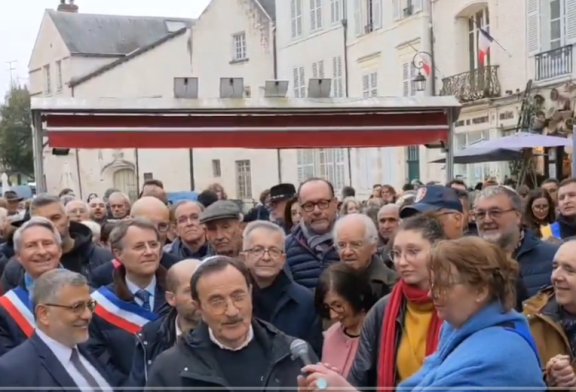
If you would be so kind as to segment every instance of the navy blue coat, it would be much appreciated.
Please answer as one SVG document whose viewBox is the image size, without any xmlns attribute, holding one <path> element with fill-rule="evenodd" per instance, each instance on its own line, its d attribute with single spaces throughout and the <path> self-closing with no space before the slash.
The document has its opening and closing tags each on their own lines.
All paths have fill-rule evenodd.
<svg viewBox="0 0 576 392">
<path fill-rule="evenodd" d="M 21 390 L 53 391 L 78 390 L 78 387 L 57 358 L 37 334 L 33 334 L 30 339 L 0 358 L 0 389 L 9 392 Z M 81 344 L 78 349 L 81 354 L 100 374 L 106 380 L 110 386 L 114 386 L 113 381 L 102 367 Z"/>
<path fill-rule="evenodd" d="M 136 331 L 130 332 L 112 323 L 99 313 L 97 308 L 94 314 L 89 328 L 90 334 L 90 338 L 88 342 L 88 348 L 90 351 L 107 370 L 114 380 L 116 385 L 124 385 L 132 368 L 132 361 L 134 354 L 136 344 L 135 335 Z M 153 311 L 157 316 L 161 316 L 169 311 L 169 307 L 166 303 L 165 298 L 165 292 L 158 284 L 154 298 L 154 307 Z M 117 287 L 113 284 L 106 286 L 111 292 L 116 293 L 118 297 L 122 297 L 122 301 L 136 306 L 140 307 L 134 300 L 132 295 L 130 300 L 127 298 L 128 292 L 126 287 Z"/>
<path fill-rule="evenodd" d="M 319 277 L 323 270 L 332 264 L 339 261 L 339 257 L 335 249 L 331 249 L 322 256 L 317 255 L 308 245 L 300 227 L 296 227 L 292 233 L 286 240 L 286 262 L 289 268 L 294 281 L 303 286 L 310 289 L 315 289 L 318 283 Z"/>
<path fill-rule="evenodd" d="M 529 298 L 533 296 L 542 288 L 551 285 L 552 263 L 555 254 L 559 247 L 559 245 L 544 242 L 533 235 L 531 231 L 525 229 L 524 237 L 518 250 L 513 254 L 513 258 L 518 261 L 525 285 L 528 291 Z"/>
</svg>

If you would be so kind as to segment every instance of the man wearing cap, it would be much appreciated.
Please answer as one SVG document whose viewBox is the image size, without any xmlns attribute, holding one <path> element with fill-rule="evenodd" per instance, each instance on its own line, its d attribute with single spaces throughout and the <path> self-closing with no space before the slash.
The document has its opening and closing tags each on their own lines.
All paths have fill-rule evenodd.
<svg viewBox="0 0 576 392">
<path fill-rule="evenodd" d="M 285 211 L 288 201 L 296 196 L 296 187 L 292 184 L 287 183 L 284 183 L 273 186 L 270 190 L 270 196 L 269 196 L 271 212 L 270 213 L 270 220 L 278 224 L 285 229 L 286 225 L 284 219 Z"/>
<path fill-rule="evenodd" d="M 15 191 L 11 190 L 7 190 L 4 194 L 4 199 L 6 199 L 8 206 L 7 211 L 8 209 L 8 216 L 16 215 L 19 214 L 18 207 L 19 203 L 23 200 L 23 198 L 18 196 L 18 195 Z"/>
<path fill-rule="evenodd" d="M 242 216 L 239 206 L 235 202 L 227 200 L 219 200 L 208 207 L 203 211 L 200 217 L 200 223 L 206 226 L 206 238 L 210 245 L 217 255 L 222 255 L 232 257 L 239 257 L 242 247 L 242 226 L 241 228 Z"/>
<path fill-rule="evenodd" d="M 456 239 L 462 236 L 464 225 L 462 204 L 457 193 L 454 189 L 439 185 L 431 185 L 420 187 L 417 191 L 414 204 L 403 208 L 400 213 L 400 218 L 404 219 L 418 214 L 423 213 L 436 217 L 442 225 L 446 234 L 449 239 Z"/>
</svg>

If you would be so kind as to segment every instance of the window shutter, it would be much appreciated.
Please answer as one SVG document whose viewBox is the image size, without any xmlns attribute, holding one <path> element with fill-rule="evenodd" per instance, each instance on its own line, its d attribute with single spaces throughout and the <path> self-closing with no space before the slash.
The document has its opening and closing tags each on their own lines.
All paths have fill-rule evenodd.
<svg viewBox="0 0 576 392">
<path fill-rule="evenodd" d="M 363 97 L 368 97 L 370 94 L 370 79 L 369 75 L 363 75 L 362 80 L 362 85 Z"/>
<path fill-rule="evenodd" d="M 526 27 L 526 37 L 528 56 L 534 56 L 540 52 L 540 0 L 527 0 L 526 8 L 527 6 Z"/>
<path fill-rule="evenodd" d="M 370 80 L 370 84 L 371 96 L 378 96 L 378 73 L 376 72 L 374 72 L 369 75 Z"/>
<path fill-rule="evenodd" d="M 318 63 L 316 62 L 315 61 L 312 65 L 312 78 L 317 79 L 318 77 Z"/>
<path fill-rule="evenodd" d="M 419 12 L 423 10 L 423 0 L 412 0 L 413 11 L 414 13 Z"/>
<path fill-rule="evenodd" d="M 290 6 L 291 8 L 291 37 L 294 38 L 297 36 L 297 32 L 296 13 L 296 1 L 298 0 L 291 0 Z"/>
<path fill-rule="evenodd" d="M 318 78 L 322 79 L 325 77 L 324 66 L 324 60 L 320 60 L 318 63 Z"/>
<path fill-rule="evenodd" d="M 393 14 L 393 19 L 395 20 L 399 20 L 401 16 L 400 11 L 401 13 L 400 6 L 400 0 L 392 0 Z"/>
<path fill-rule="evenodd" d="M 355 34 L 357 37 L 362 35 L 362 27 L 363 29 L 361 17 L 362 4 L 361 0 L 354 0 L 354 16 Z"/>
<path fill-rule="evenodd" d="M 382 0 L 372 0 L 372 19 L 373 29 L 377 29 L 382 28 Z"/>
<path fill-rule="evenodd" d="M 323 17 L 322 0 L 316 0 L 316 27 L 317 29 L 321 29 L 323 26 Z"/>
<path fill-rule="evenodd" d="M 565 0 L 565 21 L 566 44 L 576 44 L 576 0 Z"/>
<path fill-rule="evenodd" d="M 303 66 L 299 68 L 299 72 L 300 90 L 300 98 L 305 98 L 307 94 L 306 93 L 306 88 L 305 70 Z"/>
<path fill-rule="evenodd" d="M 300 97 L 299 92 L 300 85 L 299 78 L 299 72 L 298 68 L 294 68 L 293 73 L 293 79 L 294 95 L 297 99 L 298 98 Z"/>
<path fill-rule="evenodd" d="M 296 2 L 296 16 L 297 30 L 297 34 L 299 37 L 302 33 L 302 0 L 295 0 Z"/>
<path fill-rule="evenodd" d="M 316 17 L 315 0 L 311 0 L 309 1 L 310 9 L 310 30 L 312 31 L 316 30 L 317 26 L 316 25 Z"/>
<path fill-rule="evenodd" d="M 408 63 L 404 63 L 406 64 L 403 64 L 402 78 L 403 82 L 403 96 L 409 96 L 410 94 L 410 64 Z"/>
</svg>

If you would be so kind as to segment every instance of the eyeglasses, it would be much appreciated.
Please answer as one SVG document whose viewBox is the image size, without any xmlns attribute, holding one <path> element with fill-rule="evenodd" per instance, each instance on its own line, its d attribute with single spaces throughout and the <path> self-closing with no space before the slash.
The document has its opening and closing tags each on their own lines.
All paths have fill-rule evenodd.
<svg viewBox="0 0 576 392">
<path fill-rule="evenodd" d="M 421 251 L 420 249 L 413 248 L 409 248 L 404 252 L 404 256 L 406 260 L 410 260 L 411 261 L 415 259 Z M 397 261 L 401 258 L 403 253 L 399 251 L 394 250 L 390 252 L 389 253 L 389 258 L 393 261 Z"/>
<path fill-rule="evenodd" d="M 322 210 L 328 209 L 330 205 L 332 201 L 333 200 L 321 200 L 317 202 L 309 202 L 301 205 L 301 209 L 306 212 L 310 212 L 314 211 L 314 210 L 317 205 L 319 209 Z"/>
<path fill-rule="evenodd" d="M 535 205 L 537 204 L 531 206 L 533 207 L 531 208 L 542 211 L 547 210 L 549 209 L 549 205 L 545 204 L 547 205 Z"/>
<path fill-rule="evenodd" d="M 230 302 L 238 309 L 243 309 L 246 305 L 247 301 L 249 297 L 248 293 L 238 293 L 228 298 L 232 301 L 228 301 L 227 299 L 219 299 L 212 301 L 208 302 L 207 304 L 211 311 L 216 315 L 220 315 L 224 314 L 227 310 Z"/>
<path fill-rule="evenodd" d="M 343 250 L 347 248 L 354 251 L 361 250 L 365 243 L 361 241 L 357 241 L 348 243 L 341 242 L 337 242 L 335 245 L 337 250 Z"/>
<path fill-rule="evenodd" d="M 323 303 L 321 307 L 322 313 L 328 316 L 329 316 L 330 312 L 331 311 L 332 311 L 338 314 L 341 314 L 345 312 L 345 309 L 343 305 L 338 303 L 329 305 L 330 304 L 324 303 Z"/>
<path fill-rule="evenodd" d="M 509 212 L 516 211 L 515 209 L 511 208 L 512 209 L 502 210 L 496 209 L 485 211 L 481 210 L 477 210 L 474 212 L 474 216 L 476 220 L 484 220 L 488 215 L 491 219 L 496 220 L 502 217 L 502 215 Z"/>
<path fill-rule="evenodd" d="M 93 313 L 97 304 L 96 300 L 92 300 L 85 302 L 80 302 L 73 305 L 65 305 L 59 304 L 47 303 L 41 304 L 49 307 L 55 307 L 60 308 L 67 309 L 71 311 L 76 315 L 81 315 L 88 309 L 92 313 Z"/>
<path fill-rule="evenodd" d="M 262 258 L 267 253 L 271 258 L 275 259 L 281 257 L 285 252 L 277 248 L 266 248 L 256 247 L 258 248 L 254 248 L 243 251 L 256 258 Z"/>
</svg>

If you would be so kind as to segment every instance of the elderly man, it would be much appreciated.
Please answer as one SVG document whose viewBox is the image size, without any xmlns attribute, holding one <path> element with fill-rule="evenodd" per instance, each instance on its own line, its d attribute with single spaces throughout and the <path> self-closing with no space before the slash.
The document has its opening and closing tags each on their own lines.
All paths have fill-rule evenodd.
<svg viewBox="0 0 576 392">
<path fill-rule="evenodd" d="M 81 200 L 72 200 L 65 205 L 66 212 L 70 221 L 76 222 L 80 222 L 85 221 L 90 219 L 90 209 L 89 205 L 85 202 Z"/>
<path fill-rule="evenodd" d="M 46 272 L 37 280 L 31 300 L 31 312 L 36 322 L 36 329 L 29 340 L 0 358 L 0 389 L 11 390 L 18 388 L 28 390 L 71 390 L 112 392 L 112 383 L 103 367 L 80 345 L 88 340 L 88 329 L 95 304 L 90 295 L 90 289 L 84 276 L 67 270 L 59 269 Z"/>
<path fill-rule="evenodd" d="M 152 366 L 146 388 L 158 390 L 170 388 L 181 390 L 215 388 L 230 388 L 234 390 L 265 390 L 269 389 L 296 390 L 297 377 L 302 366 L 301 362 L 292 360 L 289 348 L 294 339 L 268 324 L 253 317 L 251 294 L 251 278 L 246 266 L 241 262 L 222 255 L 204 261 L 193 276 L 190 289 L 195 305 L 202 315 L 203 322 L 190 334 L 184 336 L 182 341 L 160 355 Z M 309 347 L 312 363 L 317 362 L 317 358 Z M 219 377 L 206 377 L 217 373 Z"/>
<path fill-rule="evenodd" d="M 559 246 L 543 242 L 533 235 L 531 231 L 522 229 L 522 217 L 523 205 L 521 197 L 514 190 L 505 186 L 497 185 L 487 187 L 482 190 L 477 198 L 475 206 L 475 218 L 479 236 L 486 240 L 499 246 L 510 256 L 519 262 L 521 274 L 529 296 L 535 295 L 541 287 L 548 286 L 553 269 L 551 263 Z"/>
<path fill-rule="evenodd" d="M 62 241 L 62 255 L 60 261 L 63 268 L 80 273 L 90 280 L 95 269 L 110 262 L 114 258 L 109 250 L 95 245 L 92 240 L 92 233 L 90 229 L 81 223 L 70 221 L 66 213 L 64 206 L 56 196 L 44 194 L 33 199 L 30 208 L 31 217 L 39 216 L 50 220 L 60 234 Z M 0 286 L 4 292 L 16 287 L 22 282 L 24 274 L 22 266 L 14 257 L 7 265 L 0 281 Z"/>
<path fill-rule="evenodd" d="M 95 197 L 89 201 L 90 214 L 90 218 L 101 225 L 106 222 L 107 215 L 107 211 L 105 202 L 101 198 Z"/>
<path fill-rule="evenodd" d="M 58 268 L 62 254 L 62 238 L 50 221 L 42 217 L 33 217 L 19 228 L 14 235 L 15 258 L 22 267 L 24 272 L 23 278 L 19 285 L 8 291 L 0 299 L 0 355 L 3 355 L 32 336 L 36 325 L 33 315 L 34 311 L 30 302 L 30 295 L 37 279 L 46 272 Z"/>
<path fill-rule="evenodd" d="M 339 260 L 338 255 L 333 246 L 332 230 L 337 216 L 338 201 L 335 195 L 333 185 L 327 180 L 316 178 L 311 178 L 302 183 L 298 191 L 298 200 L 301 210 L 301 219 L 300 223 L 286 240 L 286 253 L 287 263 L 295 282 L 314 290 L 318 283 L 319 276 L 326 267 Z"/>
<path fill-rule="evenodd" d="M 316 312 L 313 293 L 306 288 L 294 282 L 289 275 L 284 272 L 285 259 L 285 234 L 283 229 L 274 223 L 267 221 L 255 221 L 248 224 L 244 231 L 243 251 L 245 263 L 250 273 L 254 283 L 252 291 L 253 311 L 254 316 L 273 325 L 289 335 L 303 339 L 310 343 L 316 352 L 320 355 L 322 347 L 322 323 Z"/>
<path fill-rule="evenodd" d="M 371 219 L 365 215 L 359 214 L 350 214 L 339 219 L 334 226 L 334 242 L 339 254 L 341 262 L 345 263 L 358 270 L 365 271 L 370 281 L 375 298 L 382 298 L 390 292 L 392 287 L 398 280 L 398 276 L 394 271 L 387 267 L 377 255 L 378 232 Z"/>
<path fill-rule="evenodd" d="M 200 316 L 193 304 L 190 294 L 190 283 L 192 276 L 202 262 L 196 259 L 188 259 L 178 262 L 169 269 L 166 278 L 167 291 L 165 295 L 167 303 L 171 306 L 171 311 L 160 318 L 145 325 L 142 330 L 136 334 L 137 340 L 137 346 L 134 356 L 128 385 L 132 387 L 143 387 L 146 383 L 149 370 L 156 357 L 174 345 L 179 337 L 194 330 L 200 321 Z"/>
<path fill-rule="evenodd" d="M 239 257 L 242 246 L 242 229 L 241 222 L 242 218 L 240 210 L 237 204 L 228 200 L 220 200 L 207 207 L 201 214 L 200 219 L 200 223 L 206 226 L 206 238 L 211 247 L 217 255 L 223 255 L 231 257 Z"/>
<path fill-rule="evenodd" d="M 171 253 L 181 258 L 195 258 L 202 259 L 212 252 L 206 238 L 206 231 L 204 226 L 200 222 L 200 217 L 205 208 L 202 205 L 195 201 L 184 200 L 179 202 L 171 208 L 172 210 L 177 238 L 171 243 L 164 247 L 164 251 Z"/>
<path fill-rule="evenodd" d="M 110 236 L 111 248 L 120 266 L 113 271 L 113 283 L 100 288 L 92 294 L 98 305 L 95 310 L 95 316 L 91 325 L 89 347 L 91 351 L 108 370 L 120 386 L 125 381 L 130 372 L 135 348 L 133 335 L 141 331 L 145 324 L 158 318 L 169 311 L 165 298 L 166 282 L 166 269 L 160 265 L 160 256 L 162 247 L 161 236 L 155 224 L 149 220 L 141 218 L 121 221 L 113 230 Z"/>
<path fill-rule="evenodd" d="M 130 209 L 131 204 L 129 198 L 124 193 L 118 192 L 114 192 L 109 196 L 108 200 L 108 204 L 111 214 L 111 218 L 118 220 L 124 219 L 128 216 Z"/>
</svg>

